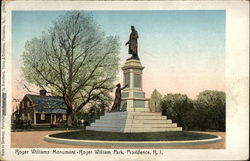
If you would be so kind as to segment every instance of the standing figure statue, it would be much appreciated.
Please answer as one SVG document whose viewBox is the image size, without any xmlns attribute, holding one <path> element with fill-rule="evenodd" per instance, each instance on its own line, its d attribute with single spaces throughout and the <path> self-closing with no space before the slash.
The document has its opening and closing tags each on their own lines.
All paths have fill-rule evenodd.
<svg viewBox="0 0 250 161">
<path fill-rule="evenodd" d="M 128 86 L 129 85 L 125 85 L 122 89 L 121 87 L 120 83 L 116 85 L 117 89 L 116 87 L 115 98 L 114 103 L 112 107 L 109 111 L 110 112 L 115 112 L 120 111 L 121 99 L 121 90 L 122 90 Z"/>
<path fill-rule="evenodd" d="M 138 48 L 137 41 L 138 37 L 139 37 L 137 32 L 134 27 L 135 26 L 131 26 L 131 31 L 130 35 L 129 40 L 125 45 L 125 46 L 129 44 L 129 47 L 128 54 L 130 54 L 133 56 L 127 60 L 133 59 L 135 59 L 139 60 L 138 53 Z"/>
</svg>

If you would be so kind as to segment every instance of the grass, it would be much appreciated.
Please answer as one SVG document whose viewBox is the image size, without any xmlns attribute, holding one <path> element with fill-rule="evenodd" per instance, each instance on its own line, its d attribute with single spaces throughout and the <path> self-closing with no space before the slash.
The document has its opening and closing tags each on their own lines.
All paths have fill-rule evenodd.
<svg viewBox="0 0 250 161">
<path fill-rule="evenodd" d="M 13 129 L 10 131 L 14 132 L 18 132 L 33 131 L 49 131 L 64 130 L 81 130 L 84 128 L 80 127 L 68 127 L 70 128 L 64 127 L 30 127 L 32 128 L 22 129 Z"/>
<path fill-rule="evenodd" d="M 80 130 L 82 131 L 66 132 L 49 135 L 52 137 L 68 139 L 85 140 L 92 140 L 113 141 L 176 141 L 191 140 L 195 140 L 208 139 L 217 137 L 218 136 L 207 134 L 203 134 L 199 133 L 182 131 L 170 132 L 157 132 L 137 133 L 127 133 L 107 132 L 103 132 L 84 130 Z"/>
</svg>

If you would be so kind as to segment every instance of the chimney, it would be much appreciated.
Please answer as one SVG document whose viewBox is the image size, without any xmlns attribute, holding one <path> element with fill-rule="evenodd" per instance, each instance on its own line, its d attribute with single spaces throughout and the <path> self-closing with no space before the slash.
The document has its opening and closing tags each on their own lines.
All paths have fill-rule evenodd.
<svg viewBox="0 0 250 161">
<path fill-rule="evenodd" d="M 46 96 L 46 91 L 47 90 L 44 89 L 40 90 L 40 96 Z"/>
</svg>

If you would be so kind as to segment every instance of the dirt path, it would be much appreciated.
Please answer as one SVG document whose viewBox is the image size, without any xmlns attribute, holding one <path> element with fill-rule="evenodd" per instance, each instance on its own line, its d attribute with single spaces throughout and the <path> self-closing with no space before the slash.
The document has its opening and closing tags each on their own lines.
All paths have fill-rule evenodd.
<svg viewBox="0 0 250 161">
<path fill-rule="evenodd" d="M 64 131 L 31 131 L 29 132 L 12 132 L 11 135 L 11 147 L 14 148 L 116 148 L 118 147 L 91 146 L 75 145 L 63 144 L 51 143 L 43 140 L 44 136 L 50 134 L 62 132 L 66 132 Z M 156 149 L 224 149 L 225 147 L 225 132 L 201 132 L 199 133 L 204 133 L 216 135 L 222 137 L 223 141 L 215 143 L 205 144 L 201 145 L 183 146 L 173 146 L 153 148 Z M 127 148 L 125 149 L 130 148 L 131 150 L 131 147 L 122 147 L 122 149 Z M 144 150 L 147 147 L 143 147 Z M 135 148 L 138 149 L 138 147 Z"/>
</svg>

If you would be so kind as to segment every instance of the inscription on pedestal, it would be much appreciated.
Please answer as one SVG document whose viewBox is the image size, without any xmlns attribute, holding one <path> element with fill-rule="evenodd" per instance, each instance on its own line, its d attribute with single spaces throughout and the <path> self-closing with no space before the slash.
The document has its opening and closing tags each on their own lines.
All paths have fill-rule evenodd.
<svg viewBox="0 0 250 161">
<path fill-rule="evenodd" d="M 123 93 L 121 94 L 122 98 L 128 98 L 129 96 L 129 92 L 125 92 L 127 93 Z"/>
<path fill-rule="evenodd" d="M 134 87 L 137 88 L 141 88 L 141 74 L 134 74 Z"/>
<path fill-rule="evenodd" d="M 145 101 L 143 100 L 134 100 L 134 107 L 137 108 L 145 108 Z"/>
<path fill-rule="evenodd" d="M 139 98 L 145 98 L 145 93 L 143 92 L 134 92 L 134 97 Z"/>
<path fill-rule="evenodd" d="M 132 87 L 130 85 L 130 73 L 124 73 L 124 85 L 128 84 L 128 87 Z"/>
</svg>

